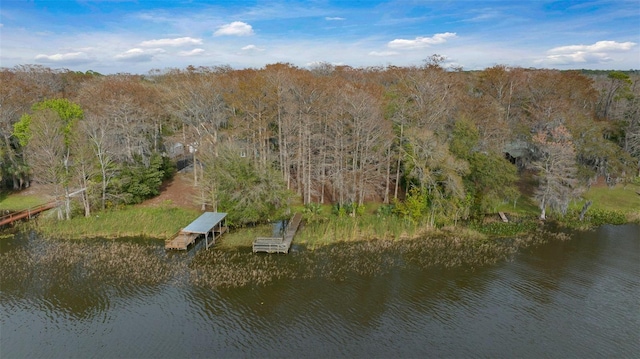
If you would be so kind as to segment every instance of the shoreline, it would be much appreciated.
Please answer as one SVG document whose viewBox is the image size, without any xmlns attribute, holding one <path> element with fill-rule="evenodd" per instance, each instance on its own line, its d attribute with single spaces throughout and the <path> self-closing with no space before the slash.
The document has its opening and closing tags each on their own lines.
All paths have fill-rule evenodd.
<svg viewBox="0 0 640 359">
<path fill-rule="evenodd" d="M 368 211 L 355 217 L 332 214 L 330 206 L 321 207 L 319 212 L 305 214 L 303 226 L 294 239 L 294 243 L 303 244 L 311 248 L 318 248 L 332 243 L 380 239 L 411 239 L 426 233 L 437 235 L 442 232 L 457 233 L 462 232 L 469 237 L 494 239 L 532 233 L 543 223 L 574 230 L 587 230 L 605 224 L 640 223 L 640 202 L 633 196 L 636 185 L 619 186 L 614 189 L 602 188 L 593 189 L 580 201 L 576 201 L 563 218 L 551 218 L 544 222 L 539 221 L 536 209 L 528 205 L 496 208 L 494 214 L 487 215 L 481 220 L 461 222 L 455 226 L 436 228 L 402 219 L 393 213 L 381 214 L 375 211 L 381 205 L 377 203 L 367 204 Z M 172 236 L 199 216 L 202 212 L 185 203 L 172 201 L 176 194 L 186 189 L 181 177 L 166 183 L 168 190 L 143 203 L 94 213 L 91 217 L 76 216 L 67 221 L 57 221 L 55 211 L 44 212 L 32 221 L 17 224 L 17 228 L 28 227 L 45 236 L 66 239 L 104 238 L 114 240 L 133 237 L 166 239 Z M 266 224 L 253 227 L 236 228 L 225 234 L 217 245 L 227 248 L 252 245 L 254 237 L 271 236 L 271 225 Z M 29 192 L 8 193 L 0 204 L 0 209 L 29 207 L 47 200 L 36 190 L 30 188 Z M 583 222 L 579 222 L 579 210 L 586 198 L 598 197 L 596 204 L 589 209 Z M 620 207 L 615 199 L 623 195 L 633 199 L 627 206 Z M 505 212 L 510 222 L 503 223 L 497 212 Z M 304 211 L 299 205 L 296 210 Z"/>
<path fill-rule="evenodd" d="M 529 216 L 519 220 L 505 223 L 494 220 L 480 224 L 473 222 L 440 228 L 429 227 L 410 224 L 397 217 L 388 217 L 382 218 L 372 215 L 359 218 L 332 218 L 320 223 L 304 224 L 294 240 L 294 244 L 302 245 L 311 250 L 338 243 L 351 243 L 373 241 L 409 241 L 427 237 L 445 237 L 453 240 L 476 241 L 494 241 L 506 238 L 529 236 L 544 231 L 549 232 L 549 226 L 560 233 L 567 230 L 586 231 L 607 224 L 617 225 L 639 223 L 635 221 L 628 221 L 612 223 L 573 222 L 550 220 L 543 222 Z M 25 227 L 33 230 L 42 236 L 59 239 L 78 240 L 98 238 L 112 240 L 123 238 L 142 238 L 165 240 L 177 232 L 197 216 L 198 212 L 178 207 L 162 208 L 132 208 L 103 213 L 89 218 L 77 217 L 67 221 L 59 221 L 53 218 L 39 218 L 33 221 L 19 224 L 18 230 Z M 271 230 L 271 223 L 252 227 L 236 228 L 223 236 L 216 246 L 227 249 L 251 247 L 253 240 Z M 124 222 L 122 218 L 129 218 L 129 222 Z"/>
</svg>

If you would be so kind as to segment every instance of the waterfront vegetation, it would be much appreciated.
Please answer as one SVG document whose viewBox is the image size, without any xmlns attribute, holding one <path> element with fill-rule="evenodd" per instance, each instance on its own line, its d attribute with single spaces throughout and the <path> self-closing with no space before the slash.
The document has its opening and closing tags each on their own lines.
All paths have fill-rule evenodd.
<svg viewBox="0 0 640 359">
<path fill-rule="evenodd" d="M 198 251 L 190 265 L 190 280 L 193 284 L 205 287 L 236 287 L 250 285 L 262 285 L 282 278 L 293 279 L 324 278 L 335 280 L 342 280 L 351 275 L 383 275 L 396 268 L 409 266 L 420 269 L 465 267 L 471 269 L 493 264 L 511 257 L 523 248 L 545 243 L 550 240 L 566 240 L 568 236 L 537 229 L 531 233 L 514 238 L 491 240 L 472 232 L 445 229 L 437 231 L 428 230 L 416 232 L 414 237 L 401 240 L 381 239 L 340 242 L 319 246 L 314 250 L 300 252 L 286 260 L 280 260 L 279 256 L 255 255 L 248 251 L 239 250 L 221 251 Z"/>
<path fill-rule="evenodd" d="M 131 237 L 168 238 L 197 217 L 199 212 L 167 203 L 153 208 L 142 203 L 160 194 L 162 185 L 184 166 L 191 171 L 191 207 L 227 212 L 229 246 L 243 246 L 269 229 L 268 223 L 303 211 L 305 224 L 296 241 L 314 249 L 341 241 L 410 239 L 445 234 L 476 238 L 512 237 L 538 231 L 545 219 L 573 229 L 640 220 L 639 170 L 640 158 L 640 75 L 637 71 L 592 73 L 496 66 L 479 71 L 452 71 L 443 66 L 444 57 L 432 55 L 421 66 L 358 69 L 325 64 L 307 69 L 281 63 L 258 69 L 235 70 L 224 66 L 150 71 L 148 75 L 77 73 L 32 65 L 0 70 L 0 121 L 0 189 L 18 191 L 18 195 L 3 195 L 0 209 L 24 209 L 37 203 L 30 195 L 18 197 L 32 183 L 48 187 L 47 198 L 57 198 L 59 206 L 30 224 L 45 236 L 62 238 Z M 504 212 L 511 221 L 502 224 L 496 213 Z"/>
<path fill-rule="evenodd" d="M 48 288 L 47 279 L 66 278 L 64 286 L 75 287 L 86 282 L 97 283 L 107 288 L 127 288 L 156 286 L 177 277 L 194 285 L 209 288 L 234 288 L 252 285 L 264 285 L 283 278 L 295 279 L 322 278 L 341 280 L 353 275 L 382 275 L 395 268 L 410 266 L 414 268 L 477 268 L 510 258 L 524 248 L 569 238 L 563 231 L 550 230 L 538 217 L 537 211 L 526 211 L 527 201 L 522 201 L 509 213 L 510 223 L 503 223 L 496 214 L 488 215 L 481 220 L 462 222 L 455 226 L 431 227 L 400 216 L 390 207 L 375 203 L 367 204 L 353 216 L 340 211 L 331 205 L 293 206 L 292 211 L 303 211 L 307 220 L 294 241 L 297 246 L 308 249 L 299 251 L 285 259 L 280 256 L 252 254 L 251 249 L 252 240 L 259 236 L 272 236 L 273 226 L 266 224 L 236 228 L 223 236 L 213 250 L 195 252 L 193 260 L 176 262 L 163 254 L 159 240 L 169 237 L 198 216 L 199 211 L 177 207 L 171 203 L 155 206 L 138 205 L 102 212 L 89 218 L 78 216 L 68 221 L 58 221 L 53 210 L 34 221 L 21 223 L 16 228 L 26 231 L 34 228 L 44 240 L 32 242 L 32 247 L 0 253 L 0 282 L 12 277 L 12 282 L 37 281 L 44 291 Z M 638 188 L 636 183 L 613 188 L 593 187 L 583 196 L 595 202 L 581 223 L 575 216 L 582 203 L 577 201 L 565 216 L 553 222 L 563 226 L 581 229 L 606 223 L 620 223 L 639 218 L 640 203 L 632 196 Z M 19 207 L 34 200 L 16 194 L 5 196 L 3 203 L 15 203 Z M 621 202 L 614 200 L 600 202 L 599 198 L 628 198 Z"/>
<path fill-rule="evenodd" d="M 108 238 L 131 237 L 145 237 L 161 239 L 170 237 L 176 233 L 199 215 L 198 211 L 174 207 L 141 207 L 134 206 L 123 209 L 107 211 L 88 217 L 75 217 L 68 221 L 58 221 L 53 210 L 41 217 L 34 223 L 38 231 L 44 236 L 58 238 Z"/>
<path fill-rule="evenodd" d="M 35 207 L 39 205 L 43 204 L 47 202 L 47 198 L 37 195 L 24 195 L 20 193 L 16 193 L 12 194 L 7 191 L 0 193 L 0 211 L 12 211 Z"/>
<path fill-rule="evenodd" d="M 530 201 L 520 200 L 516 206 L 508 205 L 504 210 L 511 221 L 504 224 L 496 214 L 491 214 L 479 219 L 440 228 L 417 224 L 394 213 L 393 208 L 376 203 L 366 204 L 359 215 L 353 216 L 338 213 L 333 205 L 318 205 L 309 210 L 300 205 L 292 207 L 293 211 L 302 211 L 305 215 L 305 224 L 296 236 L 295 243 L 310 249 L 315 249 L 339 242 L 369 240 L 405 240 L 431 236 L 436 237 L 447 236 L 479 241 L 508 237 L 525 236 L 540 230 L 543 226 L 538 217 L 536 208 L 531 209 Z M 68 221 L 58 221 L 54 211 L 43 214 L 36 221 L 18 225 L 34 228 L 45 237 L 72 239 L 93 238 L 143 237 L 159 239 L 167 239 L 200 215 L 198 211 L 177 207 L 169 202 L 159 206 L 149 207 L 143 205 L 131 206 L 117 210 L 105 211 L 88 218 L 77 216 Z M 633 183 L 610 188 L 605 186 L 591 187 L 580 200 L 574 202 L 565 216 L 556 218 L 559 225 L 576 229 L 586 229 L 605 224 L 620 224 L 630 222 L 640 222 L 640 196 L 635 192 L 640 191 L 640 185 Z M 272 237 L 273 227 L 270 223 L 233 229 L 215 245 L 222 249 L 250 248 L 255 237 Z M 23 208 L 44 203 L 43 199 L 36 196 L 25 196 L 18 193 L 3 196 L 2 208 L 11 209 Z M 582 221 L 578 219 L 579 212 L 586 200 L 594 201 Z"/>
</svg>

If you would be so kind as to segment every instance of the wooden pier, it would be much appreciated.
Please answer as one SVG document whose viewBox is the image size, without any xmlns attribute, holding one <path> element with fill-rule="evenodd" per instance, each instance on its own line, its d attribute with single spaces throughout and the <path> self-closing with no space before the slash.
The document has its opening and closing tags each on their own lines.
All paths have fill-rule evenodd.
<svg viewBox="0 0 640 359">
<path fill-rule="evenodd" d="M 283 237 L 258 237 L 253 243 L 253 252 L 280 253 L 288 253 L 293 239 L 296 233 L 302 219 L 302 215 L 297 212 L 289 222 L 284 232 Z"/>
<path fill-rule="evenodd" d="M 16 211 L 0 217 L 0 226 L 10 224 L 18 220 L 25 219 L 30 219 L 36 215 L 42 212 L 56 207 L 57 203 L 54 201 L 34 207 L 19 211 Z"/>
<path fill-rule="evenodd" d="M 165 249 L 170 250 L 187 250 L 190 245 L 194 244 L 197 238 L 204 235 L 205 245 L 206 249 L 213 245 L 218 238 L 228 230 L 225 224 L 225 218 L 228 213 L 210 212 L 205 212 L 199 217 L 186 227 L 181 230 L 171 238 L 165 241 Z M 212 241 L 208 241 L 210 237 Z"/>
</svg>

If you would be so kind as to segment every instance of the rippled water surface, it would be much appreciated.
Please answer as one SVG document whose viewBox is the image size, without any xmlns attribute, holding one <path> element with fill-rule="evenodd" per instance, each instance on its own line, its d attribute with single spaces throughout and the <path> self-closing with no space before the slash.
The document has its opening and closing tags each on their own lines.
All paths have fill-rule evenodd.
<svg viewBox="0 0 640 359">
<path fill-rule="evenodd" d="M 430 255 L 415 246 L 404 248 L 389 244 L 372 252 L 366 246 L 342 245 L 312 253 L 301 248 L 288 255 L 253 255 L 250 250 L 228 251 L 199 249 L 188 253 L 165 254 L 161 241 L 140 240 L 63 242 L 22 235 L 0 241 L 0 358 L 126 357 L 153 358 L 243 357 L 347 357 L 351 358 L 408 357 L 558 357 L 636 357 L 640 351 L 640 225 L 604 226 L 596 231 L 576 234 L 569 240 L 535 245 L 495 264 L 448 266 L 420 261 Z"/>
</svg>

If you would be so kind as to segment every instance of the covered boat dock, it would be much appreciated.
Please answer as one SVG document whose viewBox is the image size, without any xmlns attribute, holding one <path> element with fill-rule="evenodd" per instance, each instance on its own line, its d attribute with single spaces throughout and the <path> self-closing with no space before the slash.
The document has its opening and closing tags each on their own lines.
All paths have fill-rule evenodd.
<svg viewBox="0 0 640 359">
<path fill-rule="evenodd" d="M 196 239 L 202 234 L 204 237 L 206 250 L 212 245 L 213 245 L 218 238 L 228 230 L 225 220 L 227 213 L 215 212 L 205 212 L 199 217 L 186 227 L 181 230 L 173 237 L 165 242 L 165 249 L 178 250 L 187 250 L 188 246 L 194 243 Z M 211 241 L 209 241 L 209 237 L 211 237 Z"/>
</svg>

